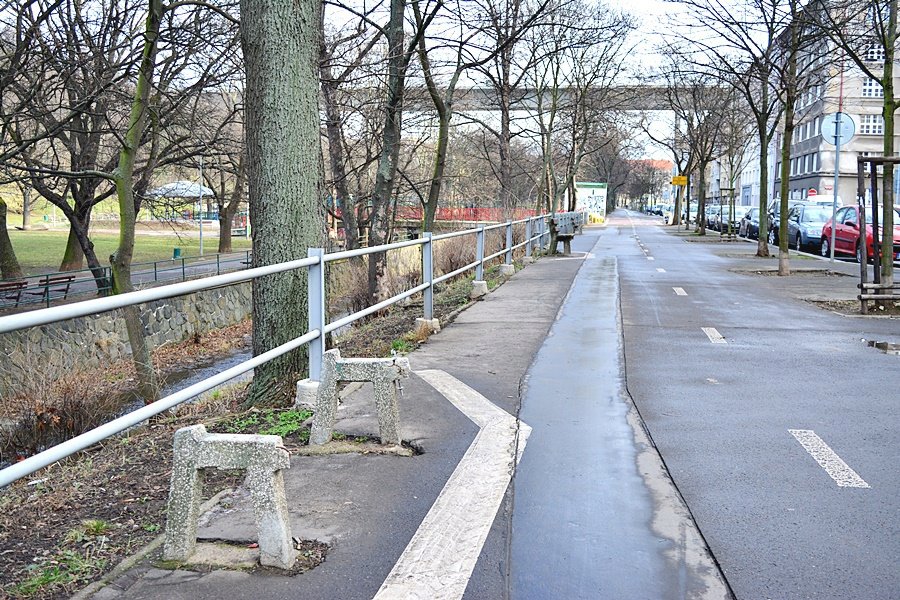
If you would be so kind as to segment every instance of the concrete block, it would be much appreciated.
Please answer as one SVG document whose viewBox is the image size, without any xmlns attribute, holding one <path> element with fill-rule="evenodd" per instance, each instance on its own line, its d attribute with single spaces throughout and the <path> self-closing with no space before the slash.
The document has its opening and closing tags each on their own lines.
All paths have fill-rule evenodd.
<svg viewBox="0 0 900 600">
<path fill-rule="evenodd" d="M 417 318 L 416 321 L 415 329 L 417 333 L 424 333 L 427 335 L 438 333 L 441 329 L 439 319 L 435 318 L 431 319 Z"/>
<path fill-rule="evenodd" d="M 319 387 L 319 382 L 308 378 L 298 381 L 294 406 L 297 407 L 309 408 L 311 409 L 315 407 L 317 394 Z"/>
<path fill-rule="evenodd" d="M 279 435 L 208 434 L 203 424 L 179 429 L 174 435 L 174 452 L 170 491 L 167 509 L 167 523 L 163 556 L 165 560 L 188 561 L 195 550 L 202 486 L 202 468 L 243 469 L 247 474 L 245 483 L 250 493 L 256 519 L 261 564 L 286 570 L 292 568 L 296 560 L 297 552 L 293 545 L 282 476 L 282 470 L 290 467 L 290 458 Z"/>
<path fill-rule="evenodd" d="M 401 378 L 408 378 L 410 370 L 408 360 L 404 357 L 396 357 L 384 359 L 341 358 L 339 350 L 335 349 L 326 352 L 323 357 L 321 380 L 319 386 L 309 444 L 314 445 L 325 444 L 331 440 L 338 404 L 337 386 L 339 382 L 373 382 L 376 407 L 380 434 L 382 444 L 399 444 L 401 440 L 399 433 L 399 409 L 397 399 L 397 387 Z"/>
<path fill-rule="evenodd" d="M 507 278 L 513 276 L 515 273 L 515 266 L 511 264 L 501 264 L 499 267 L 499 271 L 500 275 Z"/>
<path fill-rule="evenodd" d="M 472 283 L 472 289 L 470 293 L 470 299 L 477 299 L 482 297 L 488 294 L 488 290 L 487 281 L 475 280 Z"/>
</svg>

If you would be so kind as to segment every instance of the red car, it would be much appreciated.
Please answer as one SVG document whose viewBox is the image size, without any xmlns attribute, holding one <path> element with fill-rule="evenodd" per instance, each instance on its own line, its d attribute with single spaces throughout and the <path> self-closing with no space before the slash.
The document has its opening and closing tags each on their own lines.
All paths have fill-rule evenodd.
<svg viewBox="0 0 900 600">
<path fill-rule="evenodd" d="M 835 233 L 835 255 L 855 255 L 858 263 L 861 257 L 860 255 L 859 206 L 846 206 L 838 209 L 834 219 L 838 224 Z M 893 250 L 894 260 L 900 259 L 900 211 L 894 208 L 894 245 Z M 874 253 L 873 244 L 872 221 L 871 208 L 866 208 L 866 224 L 867 256 L 870 260 Z M 822 229 L 822 239 L 821 252 L 822 256 L 829 256 L 831 240 L 832 221 L 829 219 Z"/>
</svg>

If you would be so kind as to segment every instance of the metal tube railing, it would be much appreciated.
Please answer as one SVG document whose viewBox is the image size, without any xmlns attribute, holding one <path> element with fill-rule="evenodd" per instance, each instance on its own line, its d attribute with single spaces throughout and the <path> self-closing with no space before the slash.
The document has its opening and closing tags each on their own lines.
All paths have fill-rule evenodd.
<svg viewBox="0 0 900 600">
<path fill-rule="evenodd" d="M 166 397 L 111 421 L 35 455 L 14 464 L 0 471 L 0 488 L 5 486 L 40 469 L 63 459 L 104 439 L 121 432 L 192 398 L 275 358 L 302 346 L 321 334 L 316 330 L 290 341 Z"/>
<path fill-rule="evenodd" d="M 514 249 L 525 245 L 527 255 L 531 243 L 545 236 L 545 216 L 516 221 L 526 223 L 526 241 L 512 245 L 512 222 L 434 236 L 427 232 L 421 239 L 328 254 L 321 248 L 311 248 L 307 258 L 247 269 L 179 283 L 18 314 L 0 317 L 0 333 L 6 333 L 31 327 L 109 311 L 124 307 L 222 287 L 300 268 L 308 268 L 308 324 L 310 332 L 159 400 L 37 454 L 0 471 L 0 488 L 40 469 L 161 413 L 275 358 L 309 343 L 310 379 L 319 380 L 325 335 L 420 292 L 427 292 L 423 314 L 430 319 L 433 314 L 433 290 L 435 285 L 475 268 L 477 279 L 482 279 L 484 262 L 505 254 L 509 263 Z M 374 253 L 419 245 L 423 246 L 422 274 L 423 283 L 364 309 L 327 324 L 324 271 L 326 263 Z M 475 233 L 476 237 L 476 260 L 461 268 L 438 277 L 434 277 L 434 241 Z M 506 227 L 506 242 L 503 249 L 489 256 L 484 256 L 485 231 Z M 538 234 L 533 236 L 532 221 L 538 223 Z"/>
<path fill-rule="evenodd" d="M 131 292 L 23 313 L 0 317 L 0 334 L 59 321 L 101 313 L 127 306 L 183 295 L 251 280 L 255 278 L 309 266 L 318 262 L 319 258 L 305 258 L 274 265 L 258 267 L 220 275 Z"/>
</svg>

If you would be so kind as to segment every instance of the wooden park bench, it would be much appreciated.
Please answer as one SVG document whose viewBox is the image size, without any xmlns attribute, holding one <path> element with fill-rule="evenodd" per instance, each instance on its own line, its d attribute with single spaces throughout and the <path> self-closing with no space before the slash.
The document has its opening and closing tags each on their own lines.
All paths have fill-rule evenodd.
<svg viewBox="0 0 900 600">
<path fill-rule="evenodd" d="M 38 291 L 28 292 L 28 294 L 42 296 L 43 301 L 49 304 L 51 292 L 56 292 L 61 293 L 61 299 L 66 299 L 71 285 L 75 279 L 75 275 L 49 275 L 41 278 L 36 287 L 44 288 Z"/>
<path fill-rule="evenodd" d="M 2 300 L 11 301 L 17 308 L 21 300 L 22 293 L 27 286 L 27 282 L 23 280 L 11 281 L 0 282 L 0 296 L 4 299 Z M 8 304 L 5 301 L 3 304 Z"/>
</svg>

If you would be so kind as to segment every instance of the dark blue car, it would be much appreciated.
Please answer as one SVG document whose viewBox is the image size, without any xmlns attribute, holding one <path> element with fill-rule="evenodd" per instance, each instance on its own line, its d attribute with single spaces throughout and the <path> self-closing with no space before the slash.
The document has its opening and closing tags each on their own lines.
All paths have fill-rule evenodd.
<svg viewBox="0 0 900 600">
<path fill-rule="evenodd" d="M 751 239 L 758 239 L 759 235 L 759 222 L 760 208 L 751 208 L 741 220 L 739 227 L 739 235 Z"/>
<path fill-rule="evenodd" d="M 788 214 L 788 244 L 799 250 L 806 248 L 812 248 L 818 253 L 821 243 L 822 228 L 832 215 L 831 207 L 812 205 L 795 205 Z"/>
</svg>

